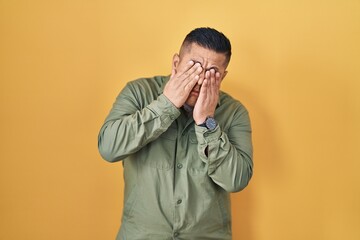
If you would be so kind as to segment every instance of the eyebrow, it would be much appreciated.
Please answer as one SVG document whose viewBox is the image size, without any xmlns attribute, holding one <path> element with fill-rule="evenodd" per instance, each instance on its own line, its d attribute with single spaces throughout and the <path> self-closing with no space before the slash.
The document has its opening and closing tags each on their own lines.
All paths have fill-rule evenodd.
<svg viewBox="0 0 360 240">
<path fill-rule="evenodd" d="M 211 67 L 207 69 L 204 69 L 207 71 L 213 69 L 218 72 L 219 72 L 219 71 L 218 67 L 214 66 Z M 202 63 L 196 60 L 192 59 L 191 59 L 194 63 L 194 64 L 199 63 L 202 67 Z"/>
</svg>

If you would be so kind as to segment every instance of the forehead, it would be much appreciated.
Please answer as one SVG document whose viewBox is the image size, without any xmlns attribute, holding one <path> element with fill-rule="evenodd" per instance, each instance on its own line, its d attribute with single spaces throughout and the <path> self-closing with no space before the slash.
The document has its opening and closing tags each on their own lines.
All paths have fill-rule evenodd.
<svg viewBox="0 0 360 240">
<path fill-rule="evenodd" d="M 181 51 L 180 55 L 186 60 L 193 60 L 202 64 L 210 65 L 214 65 L 220 67 L 224 67 L 226 64 L 226 57 L 224 53 L 218 53 L 212 50 L 203 47 L 195 43 L 193 43 L 189 45 L 184 47 Z"/>
</svg>

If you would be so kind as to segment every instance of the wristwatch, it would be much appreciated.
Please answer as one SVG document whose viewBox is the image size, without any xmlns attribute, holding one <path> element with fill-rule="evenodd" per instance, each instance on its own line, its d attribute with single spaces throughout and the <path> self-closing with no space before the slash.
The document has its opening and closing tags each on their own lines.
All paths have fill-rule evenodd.
<svg viewBox="0 0 360 240">
<path fill-rule="evenodd" d="M 213 117 L 207 117 L 204 123 L 198 125 L 198 126 L 205 127 L 209 130 L 214 130 L 216 128 L 217 124 L 217 123 Z"/>
</svg>

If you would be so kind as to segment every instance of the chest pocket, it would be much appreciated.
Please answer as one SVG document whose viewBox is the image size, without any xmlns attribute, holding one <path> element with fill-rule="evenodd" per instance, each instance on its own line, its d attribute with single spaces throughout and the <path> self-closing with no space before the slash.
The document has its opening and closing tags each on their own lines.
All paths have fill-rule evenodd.
<svg viewBox="0 0 360 240">
<path fill-rule="evenodd" d="M 176 141 L 177 137 L 177 129 L 172 127 L 169 127 L 168 130 L 161 134 L 159 137 L 162 138 L 172 141 Z"/>
<path fill-rule="evenodd" d="M 192 129 L 189 131 L 189 139 L 190 143 L 195 144 L 197 144 L 198 143 L 195 131 L 196 130 Z"/>
<path fill-rule="evenodd" d="M 173 169 L 174 163 L 174 158 L 176 149 L 177 129 L 175 128 L 169 127 L 168 130 L 161 134 L 159 138 L 149 144 L 148 149 L 148 156 L 145 157 L 148 163 L 152 168 L 156 168 L 160 170 L 168 170 Z"/>
</svg>

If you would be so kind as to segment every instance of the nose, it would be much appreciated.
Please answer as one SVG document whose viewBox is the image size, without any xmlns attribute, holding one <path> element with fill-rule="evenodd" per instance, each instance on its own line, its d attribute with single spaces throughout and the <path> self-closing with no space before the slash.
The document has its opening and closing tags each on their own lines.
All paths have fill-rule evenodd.
<svg viewBox="0 0 360 240">
<path fill-rule="evenodd" d="M 197 88 L 195 87 L 200 87 L 202 84 L 203 80 L 205 76 L 205 71 L 204 70 L 199 74 L 199 78 L 197 84 L 193 87 Z"/>
<path fill-rule="evenodd" d="M 200 78 L 198 79 L 204 79 L 205 77 L 205 73 L 206 69 L 205 71 L 204 67 L 202 71 L 199 75 Z"/>
</svg>

